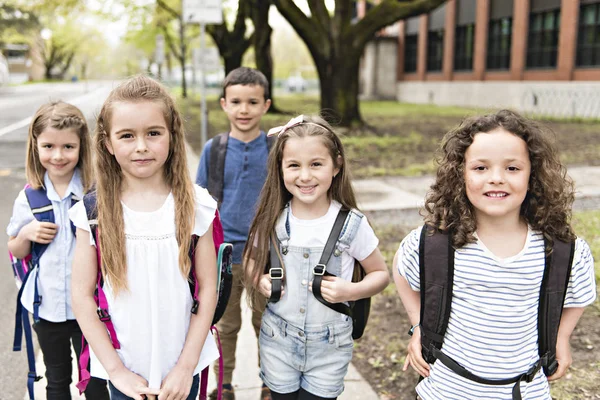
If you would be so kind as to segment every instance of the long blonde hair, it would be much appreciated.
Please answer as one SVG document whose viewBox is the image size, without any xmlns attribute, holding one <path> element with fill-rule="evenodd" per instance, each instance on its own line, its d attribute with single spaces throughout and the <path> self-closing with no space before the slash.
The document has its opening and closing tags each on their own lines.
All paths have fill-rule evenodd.
<svg viewBox="0 0 600 400">
<path fill-rule="evenodd" d="M 29 127 L 26 151 L 26 173 L 27 181 L 32 188 L 37 189 L 44 187 L 44 177 L 46 170 L 42 165 L 39 158 L 38 145 L 38 137 L 45 129 L 52 128 L 59 130 L 72 129 L 77 133 L 80 140 L 79 159 L 76 168 L 80 169 L 82 184 L 85 193 L 91 187 L 93 180 L 93 173 L 91 157 L 91 148 L 89 130 L 84 116 L 78 108 L 70 104 L 60 101 L 56 101 L 42 105 L 37 111 L 33 117 Z"/>
<path fill-rule="evenodd" d="M 276 226 L 278 218 L 286 205 L 292 198 L 291 193 L 286 189 L 283 179 L 282 161 L 283 153 L 286 143 L 290 138 L 313 137 L 319 137 L 324 145 L 328 150 L 334 164 L 339 170 L 328 190 L 328 199 L 338 201 L 344 207 L 350 209 L 357 209 L 357 203 L 352 186 L 344 152 L 340 139 L 333 131 L 330 125 L 323 118 L 303 116 L 303 123 L 288 129 L 279 136 L 269 156 L 267 170 L 267 177 L 261 193 L 256 214 L 251 225 L 243 256 L 244 260 L 254 259 L 254 268 L 245 274 L 246 281 L 245 286 L 248 293 L 248 299 L 253 308 L 258 307 L 261 295 L 257 288 L 258 283 L 264 272 L 269 256 L 269 243 Z"/>
<path fill-rule="evenodd" d="M 160 105 L 170 134 L 170 145 L 168 157 L 164 165 L 164 179 L 171 187 L 175 204 L 175 214 L 176 234 L 179 247 L 179 264 L 182 275 L 187 278 L 191 268 L 189 254 L 195 211 L 195 199 L 193 185 L 188 173 L 185 146 L 185 137 L 183 121 L 173 99 L 160 83 L 144 75 L 139 75 L 126 80 L 112 91 L 104 103 L 97 119 L 94 141 L 96 156 L 97 188 L 98 229 L 100 251 L 102 256 L 102 269 L 104 277 L 108 278 L 115 294 L 127 289 L 127 273 L 123 211 L 121 203 L 121 193 L 123 178 L 121 168 L 114 156 L 108 150 L 107 145 L 110 141 L 111 121 L 112 113 L 115 103 L 123 102 L 136 103 L 144 101 L 150 101 Z"/>
</svg>

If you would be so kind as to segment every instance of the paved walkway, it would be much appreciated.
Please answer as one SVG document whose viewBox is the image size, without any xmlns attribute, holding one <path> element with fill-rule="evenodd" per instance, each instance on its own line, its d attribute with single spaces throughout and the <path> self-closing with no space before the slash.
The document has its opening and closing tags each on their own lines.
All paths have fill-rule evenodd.
<svg viewBox="0 0 600 400">
<path fill-rule="evenodd" d="M 355 180 L 353 184 L 357 194 L 359 206 L 375 225 L 401 224 L 415 226 L 422 224 L 418 211 L 423 203 L 424 196 L 433 180 L 431 176 L 424 177 L 390 177 L 375 179 Z M 251 312 L 244 306 L 242 328 L 239 336 L 236 356 L 237 365 L 232 378 L 237 400 L 259 400 L 261 381 L 258 376 L 259 369 L 257 363 L 257 341 L 251 325 Z M 583 166 L 569 168 L 569 174 L 574 180 L 577 187 L 575 208 L 579 210 L 590 209 L 600 209 L 600 167 Z M 378 400 L 377 394 L 351 364 L 349 372 L 345 380 L 345 392 L 338 398 L 342 400 Z M 188 159 L 190 175 L 194 177 L 198 163 L 198 156 L 188 148 Z M 45 399 L 45 379 L 36 384 L 36 399 Z M 43 366 L 41 354 L 38 354 L 37 371 L 43 376 Z M 216 387 L 214 375 L 211 370 L 209 391 Z M 73 399 L 83 399 L 77 393 L 73 385 Z M 77 379 L 75 369 L 73 380 Z"/>
</svg>

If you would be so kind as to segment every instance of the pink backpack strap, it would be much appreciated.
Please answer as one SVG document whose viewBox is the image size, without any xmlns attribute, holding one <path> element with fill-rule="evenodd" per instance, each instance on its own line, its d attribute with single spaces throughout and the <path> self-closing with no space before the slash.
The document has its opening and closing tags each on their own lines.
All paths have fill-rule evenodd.
<svg viewBox="0 0 600 400">
<path fill-rule="evenodd" d="M 94 238 L 96 242 L 97 266 L 97 277 L 96 292 L 94 295 L 94 299 L 98 307 L 97 311 L 99 318 L 105 325 L 109 335 L 112 344 L 115 349 L 120 349 L 120 342 L 118 341 L 116 332 L 109 313 L 107 299 L 102 287 L 103 283 L 101 265 L 101 257 L 99 245 L 99 237 L 97 227 L 94 231 Z M 88 367 L 90 359 L 90 351 L 88 343 L 82 335 L 82 346 L 79 361 L 79 381 L 76 386 L 79 390 L 80 394 L 84 392 L 91 377 Z"/>
</svg>

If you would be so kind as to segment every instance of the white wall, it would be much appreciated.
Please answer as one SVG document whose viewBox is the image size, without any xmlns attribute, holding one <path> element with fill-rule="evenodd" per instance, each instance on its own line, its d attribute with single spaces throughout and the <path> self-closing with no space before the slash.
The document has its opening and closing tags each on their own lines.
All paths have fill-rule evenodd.
<svg viewBox="0 0 600 400">
<path fill-rule="evenodd" d="M 510 108 L 523 112 L 560 117 L 573 117 L 600 118 L 600 82 L 579 82 L 533 81 L 528 82 L 514 81 L 498 81 L 490 82 L 471 81 L 467 82 L 397 82 L 397 101 L 421 104 L 451 105 L 471 107 L 492 108 Z"/>
</svg>

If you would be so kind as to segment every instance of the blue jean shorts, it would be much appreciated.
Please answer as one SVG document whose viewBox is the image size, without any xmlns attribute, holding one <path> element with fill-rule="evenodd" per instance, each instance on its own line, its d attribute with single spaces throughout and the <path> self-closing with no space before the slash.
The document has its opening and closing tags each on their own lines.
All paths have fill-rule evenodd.
<svg viewBox="0 0 600 400">
<path fill-rule="evenodd" d="M 132 398 L 125 395 L 113 386 L 109 380 L 110 400 L 133 400 Z M 188 394 L 187 400 L 193 400 L 197 399 L 199 390 L 199 374 L 196 374 L 193 378 L 192 384 L 189 395 Z"/>
<path fill-rule="evenodd" d="M 280 394 L 293 393 L 301 388 L 314 395 L 327 398 L 334 398 L 340 395 L 344 389 L 344 378 L 347 373 L 353 350 L 352 327 L 352 320 L 343 321 L 341 316 L 339 321 L 315 327 L 307 327 L 300 329 L 289 324 L 283 319 L 275 315 L 267 308 L 263 315 L 259 340 L 260 344 L 260 376 L 265 384 L 272 390 Z"/>
</svg>

